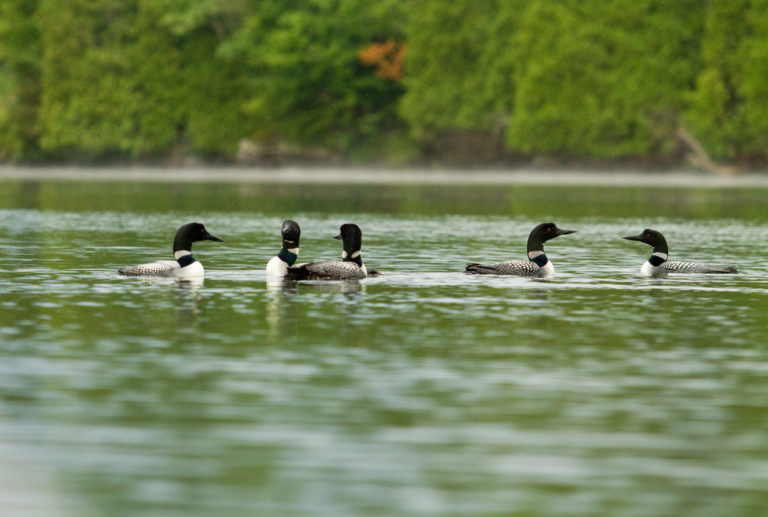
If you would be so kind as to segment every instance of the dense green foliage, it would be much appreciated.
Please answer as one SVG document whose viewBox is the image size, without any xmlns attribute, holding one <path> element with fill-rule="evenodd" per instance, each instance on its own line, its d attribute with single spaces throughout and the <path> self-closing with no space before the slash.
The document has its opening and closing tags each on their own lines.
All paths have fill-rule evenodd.
<svg viewBox="0 0 768 517">
<path fill-rule="evenodd" d="M 37 0 L 0 0 L 0 159 L 16 159 L 31 158 L 38 155 L 38 131 L 37 122 L 40 99 L 40 86 L 41 48 L 39 44 L 39 29 L 33 18 L 37 5 Z"/>
<path fill-rule="evenodd" d="M 212 155 L 234 153 L 239 138 L 248 132 L 247 120 L 242 116 L 244 78 L 235 65 L 216 56 L 218 41 L 214 31 L 185 26 L 181 35 L 178 24 L 171 24 L 161 3 L 135 0 L 74 0 L 63 3 L 56 0 L 41 0 L 38 16 L 45 51 L 43 61 L 43 92 L 41 106 L 41 148 L 53 156 L 78 157 L 122 156 L 139 157 L 168 153 L 175 144 L 187 143 L 196 153 Z"/>
<path fill-rule="evenodd" d="M 401 112 L 418 136 L 427 137 L 443 131 L 464 130 L 493 133 L 498 126 L 512 111 L 515 88 L 513 78 L 514 62 L 511 55 L 518 14 L 529 0 L 496 0 L 485 2 L 485 9 L 478 9 L 478 3 L 470 0 L 458 0 L 453 2 L 421 1 L 418 9 L 412 14 L 408 39 L 409 43 L 406 83 L 408 90 L 401 104 Z"/>
<path fill-rule="evenodd" d="M 683 97 L 696 72 L 703 3 L 698 0 L 680 0 L 666 3 L 661 10 L 657 0 L 613 0 L 596 9 L 593 3 L 571 0 L 560 2 L 538 0 L 530 2 L 515 36 L 515 109 L 509 121 L 507 139 L 510 147 L 528 152 L 563 153 L 611 158 L 626 156 L 666 156 L 671 152 L 679 116 L 684 107 Z"/>
<path fill-rule="evenodd" d="M 704 67 L 699 71 L 696 87 L 693 92 L 690 118 L 702 140 L 714 154 L 729 159 L 763 161 L 768 153 L 768 0 L 711 0 L 706 19 L 707 36 L 704 40 L 703 49 Z"/>
<path fill-rule="evenodd" d="M 768 0 L 607 0 L 414 1 L 314 0 L 0 0 L 0 160 L 160 158 L 190 156 L 233 159 L 244 141 L 252 143 L 257 152 L 311 153 L 357 160 L 407 161 L 436 148 L 435 143 L 470 136 L 476 144 L 473 158 L 484 161 L 489 148 L 507 157 L 546 155 L 564 159 L 639 159 L 674 163 L 682 158 L 681 130 L 695 137 L 715 159 L 756 165 L 766 162 L 768 151 Z M 396 71 L 404 53 L 405 75 Z M 390 68 L 383 74 L 374 60 Z"/>
<path fill-rule="evenodd" d="M 221 52 L 223 56 L 241 63 L 252 81 L 244 108 L 259 129 L 257 135 L 262 138 L 278 137 L 290 143 L 322 146 L 334 151 L 345 152 L 399 125 L 395 113 L 396 102 L 403 90 L 399 83 L 377 77 L 359 62 L 359 52 L 374 42 L 392 37 L 404 39 L 400 21 L 404 14 L 403 3 L 396 0 L 384 0 L 374 4 L 365 0 L 284 0 L 256 3 L 238 30 L 222 45 Z"/>
</svg>

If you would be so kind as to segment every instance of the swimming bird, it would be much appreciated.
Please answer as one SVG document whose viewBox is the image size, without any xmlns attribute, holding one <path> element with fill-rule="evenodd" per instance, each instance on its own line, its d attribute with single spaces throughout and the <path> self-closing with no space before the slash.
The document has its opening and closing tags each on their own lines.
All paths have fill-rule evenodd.
<svg viewBox="0 0 768 517">
<path fill-rule="evenodd" d="M 340 233 L 334 237 L 343 241 L 342 260 L 326 260 L 300 264 L 288 268 L 286 277 L 295 280 L 333 280 L 360 279 L 380 274 L 374 270 L 368 271 L 362 260 L 361 253 L 362 232 L 356 224 L 343 224 L 340 229 Z"/>
<path fill-rule="evenodd" d="M 292 220 L 285 220 L 282 224 L 281 233 L 282 231 L 282 248 L 278 254 L 270 259 L 266 267 L 266 274 L 270 277 L 285 277 L 287 273 L 288 267 L 293 265 L 297 259 L 299 251 L 300 229 L 299 224 Z"/>
<path fill-rule="evenodd" d="M 561 235 L 575 233 L 575 230 L 566 230 L 558 228 L 554 222 L 538 224 L 530 233 L 527 243 L 527 251 L 528 261 L 519 260 L 490 264 L 470 263 L 466 265 L 465 273 L 472 274 L 509 275 L 524 276 L 532 276 L 541 277 L 553 275 L 555 271 L 553 266 L 544 253 L 543 246 L 545 242 Z"/>
<path fill-rule="evenodd" d="M 689 262 L 671 261 L 667 261 L 668 255 L 668 246 L 665 238 L 660 232 L 652 229 L 645 229 L 641 234 L 633 236 L 624 237 L 624 239 L 643 242 L 654 247 L 651 256 L 641 267 L 640 272 L 642 276 L 652 277 L 663 276 L 669 273 L 692 273 L 715 274 L 726 274 L 737 273 L 737 267 L 729 265 L 711 265 Z"/>
<path fill-rule="evenodd" d="M 173 244 L 174 261 L 166 260 L 119 268 L 117 274 L 127 276 L 152 276 L 186 278 L 198 278 L 204 276 L 204 269 L 202 264 L 192 256 L 191 251 L 192 243 L 197 241 L 208 240 L 219 242 L 224 242 L 219 238 L 208 233 L 203 224 L 194 222 L 180 226 L 176 233 Z"/>
</svg>

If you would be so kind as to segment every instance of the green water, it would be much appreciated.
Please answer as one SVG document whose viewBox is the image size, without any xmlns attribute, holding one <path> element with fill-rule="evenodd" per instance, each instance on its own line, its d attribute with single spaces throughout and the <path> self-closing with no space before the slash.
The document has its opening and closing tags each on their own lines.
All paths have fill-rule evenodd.
<svg viewBox="0 0 768 517">
<path fill-rule="evenodd" d="M 366 187 L 211 184 L 97 184 L 7 181 L 0 192 L 0 507 L 1 515 L 130 516 L 250 515 L 525 516 L 763 516 L 768 505 L 768 263 L 768 191 L 675 189 L 527 187 Z M 278 250 L 280 221 L 289 216 L 302 224 L 301 260 L 339 257 L 338 225 L 354 221 L 363 229 L 363 259 L 384 275 L 360 282 L 266 286 L 263 268 Z M 227 242 L 197 242 L 194 252 L 207 268 L 203 286 L 117 277 L 117 267 L 169 257 L 175 228 L 195 219 Z M 535 224 L 549 220 L 580 233 L 558 238 L 546 246 L 558 276 L 548 281 L 463 275 L 465 262 L 524 258 L 527 234 Z M 649 281 L 636 275 L 650 248 L 619 238 L 647 227 L 662 230 L 670 243 L 671 259 L 735 263 L 742 272 L 734 276 L 679 276 Z"/>
</svg>

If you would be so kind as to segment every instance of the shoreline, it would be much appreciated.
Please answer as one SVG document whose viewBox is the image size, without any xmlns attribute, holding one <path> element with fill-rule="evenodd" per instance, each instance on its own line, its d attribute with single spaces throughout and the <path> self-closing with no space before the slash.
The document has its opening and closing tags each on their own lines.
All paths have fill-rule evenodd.
<svg viewBox="0 0 768 517">
<path fill-rule="evenodd" d="M 517 185 L 544 186 L 641 187 L 752 188 L 768 188 L 768 175 L 753 173 L 725 176 L 690 171 L 644 172 L 635 170 L 595 171 L 556 169 L 543 170 L 531 168 L 509 169 L 411 169 L 344 167 L 281 167 L 271 168 L 224 166 L 180 166 L 171 167 L 149 166 L 115 166 L 93 167 L 67 166 L 5 166 L 0 166 L 0 180 L 44 181 L 158 182 L 243 183 L 283 184 L 430 185 L 512 186 Z"/>
</svg>

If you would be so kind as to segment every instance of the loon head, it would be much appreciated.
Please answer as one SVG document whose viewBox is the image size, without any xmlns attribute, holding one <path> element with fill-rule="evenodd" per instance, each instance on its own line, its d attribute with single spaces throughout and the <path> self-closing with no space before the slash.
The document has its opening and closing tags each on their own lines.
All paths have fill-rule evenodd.
<svg viewBox="0 0 768 517">
<path fill-rule="evenodd" d="M 668 254 L 668 248 L 666 240 L 660 232 L 652 229 L 646 229 L 638 235 L 624 237 L 624 239 L 638 241 L 648 244 L 653 246 L 653 253 L 662 253 L 666 255 Z"/>
<path fill-rule="evenodd" d="M 197 241 L 208 240 L 219 242 L 223 242 L 223 240 L 207 232 L 203 224 L 194 222 L 180 226 L 176 233 L 173 245 L 173 249 L 174 253 L 181 250 L 191 250 L 192 243 Z"/>
<path fill-rule="evenodd" d="M 337 239 L 341 239 L 343 243 L 342 259 L 346 261 L 353 261 L 362 266 L 361 251 L 362 233 L 359 227 L 354 224 L 343 224 L 340 229 L 340 233 L 333 238 Z"/>
<path fill-rule="evenodd" d="M 543 243 L 561 235 L 571 234 L 577 232 L 573 230 L 567 230 L 558 228 L 555 223 L 542 223 L 534 228 L 529 235 L 527 246 L 529 252 L 532 251 L 543 251 Z"/>
<path fill-rule="evenodd" d="M 300 227 L 294 220 L 285 220 L 282 224 L 282 229 L 281 229 L 283 241 L 283 248 L 290 249 L 298 248 L 300 239 Z"/>
</svg>

